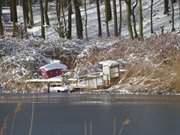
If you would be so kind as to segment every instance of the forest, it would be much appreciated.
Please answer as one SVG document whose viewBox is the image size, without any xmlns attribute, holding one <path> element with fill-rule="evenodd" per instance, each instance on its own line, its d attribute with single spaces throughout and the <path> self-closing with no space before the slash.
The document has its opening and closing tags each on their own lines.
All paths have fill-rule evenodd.
<svg viewBox="0 0 180 135">
<path fill-rule="evenodd" d="M 122 37 L 122 30 L 124 26 L 122 21 L 125 19 L 129 37 L 132 39 L 138 38 L 139 39 L 143 39 L 144 35 L 143 14 L 143 7 L 142 0 L 55 0 L 55 7 L 57 24 L 55 29 L 58 34 L 60 38 L 71 39 L 72 37 L 72 25 L 75 24 L 76 34 L 77 39 L 88 39 L 88 30 L 94 28 L 89 28 L 88 25 L 93 22 L 88 21 L 88 14 L 87 8 L 90 4 L 94 4 L 96 7 L 96 18 L 95 22 L 98 26 L 98 30 L 96 34 L 99 38 L 103 36 L 102 32 L 104 28 L 101 27 L 105 21 L 105 32 L 107 37 L 113 36 L 118 37 Z M 46 37 L 46 29 L 51 23 L 51 19 L 49 19 L 49 3 L 53 1 L 51 0 L 6 0 L 1 0 L 0 5 L 0 36 L 3 37 L 7 34 L 5 34 L 6 24 L 10 22 L 12 27 L 12 36 L 15 37 L 19 34 L 22 38 L 27 37 L 27 29 L 31 29 L 36 25 L 34 21 L 34 15 L 33 6 L 39 6 L 40 11 L 39 15 L 41 20 L 41 37 L 45 39 Z M 164 0 L 163 5 L 164 3 L 164 9 L 163 13 L 168 16 L 171 16 L 171 32 L 175 31 L 175 15 L 174 4 L 179 5 L 179 13 L 180 11 L 180 2 L 176 0 Z M 154 0 L 151 0 L 150 5 L 150 12 L 149 17 L 150 23 L 149 28 L 150 26 L 150 33 L 154 33 L 154 29 L 153 25 L 154 23 L 153 18 L 154 8 L 153 10 Z M 7 18 L 7 14 L 4 18 L 3 11 L 4 7 L 10 9 L 9 20 Z M 23 20 L 18 19 L 19 17 L 17 11 L 17 7 L 21 7 L 23 15 Z M 109 23 L 110 21 L 113 22 L 113 32 L 110 32 Z M 164 30 L 164 26 L 159 26 L 162 33 Z M 123 6 L 125 3 L 125 12 L 122 11 Z M 75 16 L 75 21 L 71 20 L 73 15 Z M 102 21 L 102 16 L 106 17 Z M 103 11 L 101 6 L 104 6 Z M 82 14 L 85 14 L 83 18 Z"/>
</svg>

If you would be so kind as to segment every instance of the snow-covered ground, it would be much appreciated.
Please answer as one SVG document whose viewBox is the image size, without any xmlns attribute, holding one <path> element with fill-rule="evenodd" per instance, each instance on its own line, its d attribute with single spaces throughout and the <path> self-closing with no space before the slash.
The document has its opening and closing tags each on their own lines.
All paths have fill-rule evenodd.
<svg viewBox="0 0 180 135">
<path fill-rule="evenodd" d="M 162 28 L 159 27 L 164 26 L 165 30 L 165 32 L 170 32 L 171 30 L 171 15 L 168 16 L 163 14 L 164 10 L 164 7 L 163 0 L 154 0 L 154 9 L 153 13 L 154 25 L 154 32 L 156 33 L 160 33 L 161 29 Z M 94 4 L 90 4 L 87 9 L 88 19 L 88 37 L 91 39 L 95 39 L 97 38 L 98 28 L 97 24 L 96 5 Z M 47 38 L 50 38 L 55 35 L 58 36 L 54 28 L 57 27 L 56 13 L 55 10 L 55 4 L 53 1 L 50 5 L 49 11 L 50 11 L 49 15 L 51 22 L 51 26 L 47 28 Z M 143 4 L 144 26 L 144 31 L 146 36 L 150 36 L 151 35 L 150 30 L 150 0 L 143 0 Z M 126 7 L 124 2 L 122 2 L 123 8 L 122 7 L 123 13 L 123 21 L 122 34 L 123 36 L 127 36 L 128 35 L 126 19 Z M 103 36 L 106 36 L 105 13 L 104 15 L 104 2 L 100 7 L 101 11 Z M 180 23 L 178 23 L 180 19 L 179 17 L 178 4 L 177 2 L 175 5 L 175 27 L 178 31 L 180 28 Z M 34 11 L 36 11 L 34 15 L 35 16 L 36 24 L 40 24 L 39 15 L 39 7 L 37 6 L 38 7 L 34 7 Z M 74 39 L 76 37 L 75 22 L 75 17 L 73 13 L 73 35 Z M 110 20 L 110 31 L 113 36 L 113 18 L 111 22 Z M 38 30 L 36 27 L 32 29 L 34 30 L 28 30 L 35 33 L 39 31 L 40 33 L 40 27 Z M 85 13 L 83 7 L 81 8 L 82 14 L 83 21 L 85 18 Z M 136 20 L 137 18 L 137 30 L 138 28 L 138 19 L 139 21 L 138 15 L 137 15 Z M 117 2 L 117 9 L 119 15 L 119 5 Z M 139 13 L 137 12 L 135 13 L 137 14 Z M 119 17 L 118 15 L 118 19 L 119 21 Z"/>
<path fill-rule="evenodd" d="M 161 26 L 164 26 L 165 32 L 170 32 L 171 30 L 171 15 L 166 15 L 163 14 L 164 10 L 164 3 L 163 5 L 164 0 L 154 0 L 153 14 L 154 28 L 154 32 L 158 35 L 161 31 Z M 98 28 L 97 23 L 97 14 L 96 5 L 94 4 L 88 4 L 87 8 L 88 20 L 88 37 L 91 39 L 97 39 Z M 50 26 L 46 26 L 46 38 L 49 39 L 57 39 L 59 38 L 58 34 L 55 29 L 57 28 L 58 20 L 57 22 L 56 11 L 56 4 L 54 0 L 53 2 L 49 2 L 49 12 L 48 12 L 50 20 Z M 35 36 L 40 36 L 41 34 L 40 28 L 41 30 L 40 23 L 40 11 L 39 4 L 37 4 L 39 3 L 33 4 L 33 13 L 35 24 L 34 28 L 28 29 L 29 34 Z M 151 1 L 149 0 L 143 0 L 143 6 L 144 26 L 144 30 L 145 36 L 149 36 L 151 35 L 150 30 L 150 7 Z M 127 36 L 128 36 L 126 16 L 126 6 L 124 2 L 125 1 L 122 1 L 123 19 L 122 36 L 126 37 Z M 180 20 L 178 7 L 178 3 L 177 1 L 174 5 L 175 9 L 175 27 L 178 32 L 180 29 L 180 25 L 179 20 Z M 100 7 L 101 11 L 101 15 L 102 25 L 103 36 L 106 37 L 106 29 L 105 20 L 104 7 L 104 3 L 102 3 Z M 73 20 L 72 19 L 73 25 L 72 24 L 73 29 L 73 33 L 72 31 L 73 38 L 76 38 L 75 17 L 74 13 L 72 16 Z M 23 22 L 22 8 L 18 5 L 18 18 L 20 22 Z M 113 19 L 109 22 L 110 27 L 110 31 L 112 36 L 113 36 Z M 83 22 L 84 24 L 85 16 L 85 12 L 83 7 L 81 7 L 81 11 Z M 138 11 L 136 11 L 137 29 L 138 31 L 138 19 L 139 21 Z M 119 4 L 117 0 L 118 21 L 119 19 Z M 3 13 L 7 13 L 8 11 L 7 9 L 3 11 Z M 171 8 L 170 10 L 170 14 L 171 14 Z M 65 14 L 67 15 L 67 11 Z"/>
<path fill-rule="evenodd" d="M 43 65 L 49 63 L 54 59 L 60 60 L 67 65 L 70 70 L 74 69 L 76 71 L 83 73 L 87 73 L 90 71 L 96 71 L 98 67 L 96 63 L 102 60 L 111 59 L 119 60 L 122 68 L 125 68 L 129 71 L 120 79 L 118 84 L 109 89 L 109 91 L 114 90 L 130 90 L 134 89 L 134 91 L 141 89 L 143 91 L 147 89 L 157 89 L 159 88 L 166 89 L 172 82 L 179 83 L 172 79 L 174 78 L 178 80 L 177 76 L 179 72 L 168 70 L 169 64 L 168 67 L 162 70 L 161 64 L 165 62 L 173 62 L 177 55 L 175 55 L 179 49 L 179 37 L 169 34 L 162 36 L 157 36 L 161 31 L 161 26 L 164 26 L 166 32 L 171 32 L 171 15 L 168 16 L 163 14 L 163 0 L 154 0 L 154 12 L 153 16 L 154 22 L 154 32 L 158 33 L 145 41 L 132 41 L 117 37 L 113 37 L 113 18 L 110 22 L 111 38 L 106 38 L 105 20 L 104 11 L 104 3 L 101 7 L 101 11 L 103 36 L 102 38 L 97 38 L 98 28 L 97 23 L 96 8 L 95 4 L 88 5 L 88 31 L 89 41 L 76 39 L 75 18 L 73 13 L 73 40 L 60 39 L 55 30 L 57 23 L 55 8 L 55 2 L 49 2 L 49 10 L 50 26 L 47 27 L 46 32 L 46 40 L 39 39 L 40 33 L 40 15 L 39 4 L 34 4 L 33 7 L 35 26 L 28 30 L 30 37 L 27 39 L 22 40 L 15 38 L 6 38 L 0 40 L 0 83 L 4 86 L 10 89 L 18 88 L 18 82 L 25 79 L 38 77 L 38 68 Z M 143 0 L 144 28 L 145 36 L 150 37 L 150 0 Z M 123 23 L 122 36 L 126 38 L 128 34 L 126 22 L 126 10 L 124 1 L 123 3 Z M 178 12 L 178 4 L 175 4 L 175 27 L 178 32 L 180 28 Z M 21 7 L 18 7 L 18 11 L 19 21 L 22 22 L 23 20 Z M 159 74 L 168 71 L 164 76 L 156 77 L 156 73 Z M 82 7 L 82 16 L 84 20 L 84 10 Z M 138 28 L 138 15 L 137 17 L 137 30 Z M 175 53 L 170 53 L 168 50 L 176 52 Z M 7 8 L 3 13 L 8 12 Z M 178 85 L 174 89 L 180 88 Z M 162 81 L 164 81 L 164 87 L 163 85 Z M 166 58 L 172 56 L 168 59 Z"/>
</svg>

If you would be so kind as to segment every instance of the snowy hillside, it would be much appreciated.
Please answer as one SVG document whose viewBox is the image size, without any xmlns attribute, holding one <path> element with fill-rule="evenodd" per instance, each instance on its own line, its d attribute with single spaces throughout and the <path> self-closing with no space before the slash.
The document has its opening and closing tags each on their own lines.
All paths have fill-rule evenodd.
<svg viewBox="0 0 180 135">
<path fill-rule="evenodd" d="M 41 30 L 40 8 L 38 3 L 33 5 L 34 20 L 35 24 L 32 28 L 28 28 L 29 39 L 25 39 L 13 38 L 8 36 L 3 39 L 0 39 L 0 83 L 6 88 L 10 90 L 17 89 L 24 89 L 24 86 L 18 83 L 30 78 L 40 78 L 38 68 L 43 65 L 51 62 L 52 60 L 57 59 L 68 66 L 69 71 L 73 71 L 83 74 L 99 70 L 97 63 L 103 60 L 113 59 L 118 61 L 124 71 L 127 71 L 112 87 L 108 89 L 109 91 L 120 90 L 126 90 L 130 93 L 135 93 L 142 92 L 140 93 L 161 94 L 165 91 L 166 92 L 174 93 L 174 90 L 180 90 L 179 67 L 179 62 L 180 38 L 178 34 L 174 33 L 167 33 L 171 31 L 171 15 L 163 15 L 163 0 L 154 0 L 154 12 L 153 10 L 154 30 L 155 34 L 151 36 L 150 29 L 150 0 L 143 0 L 144 34 L 146 37 L 143 41 L 133 40 L 134 41 L 128 39 L 128 35 L 126 16 L 126 9 L 124 1 L 123 4 L 123 22 L 122 37 L 113 37 L 113 27 L 114 29 L 113 18 L 110 22 L 110 27 L 111 37 L 107 38 L 106 35 L 106 31 L 104 9 L 104 4 L 101 5 L 102 28 L 103 34 L 102 38 L 97 38 L 98 28 L 97 24 L 96 7 L 95 3 L 87 6 L 88 20 L 88 33 L 89 41 L 85 40 L 76 40 L 75 17 L 73 13 L 73 40 L 60 39 L 55 29 L 57 28 L 56 6 L 54 1 L 49 3 L 49 10 L 50 26 L 46 26 L 46 39 L 44 40 L 40 38 Z M 175 24 L 176 32 L 180 31 L 179 15 L 178 2 L 175 5 Z M 19 22 L 23 22 L 22 8 L 18 5 L 18 16 Z M 165 34 L 160 35 L 162 26 L 164 26 Z M 84 22 L 84 10 L 81 6 L 82 16 Z M 6 8 L 2 13 L 9 12 Z M 139 22 L 137 16 L 137 31 Z M 117 2 L 117 8 L 119 13 L 119 5 Z"/>
</svg>

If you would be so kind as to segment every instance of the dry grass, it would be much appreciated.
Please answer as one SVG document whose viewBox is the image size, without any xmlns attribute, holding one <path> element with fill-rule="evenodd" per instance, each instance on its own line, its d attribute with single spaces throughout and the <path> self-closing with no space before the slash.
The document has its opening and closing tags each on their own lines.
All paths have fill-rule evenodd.
<svg viewBox="0 0 180 135">
<path fill-rule="evenodd" d="M 118 59 L 122 59 L 128 63 L 124 67 L 128 70 L 125 74 L 121 76 L 120 84 L 122 85 L 125 84 L 132 89 L 140 88 L 143 89 L 155 89 L 160 90 L 164 89 L 169 90 L 180 90 L 180 36 L 174 34 L 168 33 L 161 35 L 157 36 L 153 36 L 142 41 L 134 40 L 122 40 L 117 44 L 115 44 L 112 48 L 108 49 L 104 49 L 95 53 L 94 53 L 83 61 L 85 64 L 89 62 L 93 64 L 98 62 L 102 60 L 112 59 L 116 60 Z"/>
</svg>

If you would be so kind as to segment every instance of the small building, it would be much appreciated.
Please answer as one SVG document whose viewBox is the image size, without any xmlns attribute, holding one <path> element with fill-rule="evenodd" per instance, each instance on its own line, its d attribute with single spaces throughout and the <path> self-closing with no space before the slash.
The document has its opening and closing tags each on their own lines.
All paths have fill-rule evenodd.
<svg viewBox="0 0 180 135">
<path fill-rule="evenodd" d="M 98 73 L 94 73 L 94 74 L 87 75 L 87 76 L 84 80 L 87 87 L 87 89 L 95 89 L 102 88 L 104 85 L 103 76 L 102 75 Z"/>
<path fill-rule="evenodd" d="M 40 67 L 40 69 L 39 69 L 41 74 L 44 79 L 46 79 L 54 77 L 63 75 L 66 70 L 67 70 L 67 66 L 63 64 L 59 63 L 61 62 L 56 62 L 54 63 L 48 64 L 44 66 Z"/>
<path fill-rule="evenodd" d="M 102 61 L 98 63 L 101 65 L 102 65 L 103 75 L 103 79 L 106 85 L 110 85 L 113 81 L 115 79 L 119 78 L 120 74 L 120 73 L 119 69 L 120 71 L 119 63 L 117 61 L 109 60 L 105 60 L 107 61 Z"/>
</svg>

